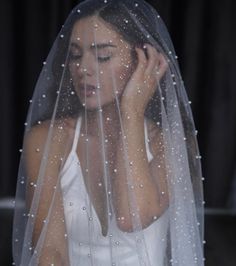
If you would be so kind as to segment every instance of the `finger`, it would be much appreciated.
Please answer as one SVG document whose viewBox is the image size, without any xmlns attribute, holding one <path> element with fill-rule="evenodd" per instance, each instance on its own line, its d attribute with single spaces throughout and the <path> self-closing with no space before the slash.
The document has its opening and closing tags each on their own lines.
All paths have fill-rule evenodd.
<svg viewBox="0 0 236 266">
<path fill-rule="evenodd" d="M 135 72 L 136 72 L 138 76 L 144 73 L 147 66 L 147 61 L 144 51 L 141 49 L 136 47 L 135 49 L 138 55 L 138 64 Z"/>
<path fill-rule="evenodd" d="M 167 61 L 162 53 L 158 53 L 158 56 L 156 60 L 156 66 L 154 72 L 154 73 L 159 81 L 162 76 L 163 76 L 166 71 L 168 67 L 168 65 Z"/>
<path fill-rule="evenodd" d="M 145 75 L 150 76 L 154 73 L 153 72 L 155 69 L 157 63 L 158 53 L 157 51 L 152 45 L 148 44 L 145 46 L 147 47 L 148 57 L 148 63 L 147 67 L 145 71 Z"/>
</svg>

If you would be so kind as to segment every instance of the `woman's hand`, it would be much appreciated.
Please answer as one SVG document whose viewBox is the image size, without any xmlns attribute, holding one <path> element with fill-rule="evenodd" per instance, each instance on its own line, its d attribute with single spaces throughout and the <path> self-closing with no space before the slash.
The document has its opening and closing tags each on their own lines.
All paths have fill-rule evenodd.
<svg viewBox="0 0 236 266">
<path fill-rule="evenodd" d="M 135 113 L 139 115 L 144 114 L 145 109 L 149 101 L 152 97 L 155 91 L 160 80 L 164 74 L 166 70 L 168 65 L 166 60 L 162 54 L 157 51 L 154 47 L 149 44 L 144 44 L 147 50 L 148 58 L 146 56 L 143 50 L 139 48 L 135 47 L 138 57 L 138 62 L 137 67 L 127 84 L 123 92 L 121 100 L 121 108 L 126 114 L 130 114 Z"/>
</svg>

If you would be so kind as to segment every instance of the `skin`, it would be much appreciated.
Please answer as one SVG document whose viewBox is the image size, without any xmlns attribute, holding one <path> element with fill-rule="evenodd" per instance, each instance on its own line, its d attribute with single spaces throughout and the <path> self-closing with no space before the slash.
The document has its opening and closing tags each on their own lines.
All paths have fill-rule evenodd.
<svg viewBox="0 0 236 266">
<path fill-rule="evenodd" d="M 119 35 L 106 24 L 96 17 L 91 17 L 80 20 L 75 24 L 72 32 L 70 48 L 70 61 L 69 66 L 71 75 L 75 89 L 82 103 L 85 103 L 85 94 L 80 90 L 81 84 L 87 84 L 97 86 L 98 79 L 99 81 L 101 89 L 96 91 L 92 97 L 87 97 L 86 102 L 86 109 L 91 111 L 99 108 L 98 99 L 98 93 L 100 93 L 101 102 L 101 106 L 109 105 L 114 102 L 115 98 L 113 87 L 112 70 L 115 74 L 115 82 L 117 85 L 116 92 L 118 97 L 120 96 L 132 71 L 132 59 L 130 53 L 131 46 Z M 86 27 L 86 33 L 84 30 Z"/>
<path fill-rule="evenodd" d="M 91 179 L 85 175 L 86 159 L 84 153 L 86 142 L 84 138 L 80 137 L 77 149 L 77 153 L 80 161 L 82 170 L 86 177 L 85 182 L 90 197 L 101 224 L 102 234 L 106 236 L 108 228 L 107 210 L 104 185 L 98 187 L 98 183 L 103 182 L 103 163 L 102 159 L 99 127 L 93 126 L 99 123 L 98 109 L 102 108 L 104 136 L 109 139 L 106 149 L 109 163 L 108 168 L 111 173 L 114 168 L 119 170 L 112 175 L 112 197 L 118 227 L 123 231 L 129 232 L 133 231 L 132 219 L 127 202 L 129 202 L 127 186 L 127 174 L 122 149 L 124 143 L 127 148 L 127 152 L 130 170 L 128 176 L 134 186 L 132 191 L 135 196 L 142 228 L 146 228 L 167 209 L 168 203 L 165 166 L 163 160 L 163 141 L 160 130 L 152 122 L 148 121 L 148 128 L 151 151 L 154 157 L 152 161 L 148 163 L 145 144 L 144 127 L 144 111 L 167 67 L 167 63 L 163 55 L 150 45 L 146 44 L 148 59 L 142 49 L 135 47 L 137 55 L 135 60 L 131 55 L 131 46 L 110 26 L 99 17 L 93 16 L 81 20 L 75 23 L 71 37 L 69 68 L 73 84 L 77 95 L 87 111 L 87 130 L 82 118 L 81 135 L 87 132 L 90 148 L 94 152 L 88 154 L 88 161 L 93 162 L 91 166 Z M 46 168 L 45 179 L 47 186 L 42 186 L 42 197 L 45 201 L 40 200 L 38 211 L 35 220 L 34 243 L 36 243 L 51 202 L 54 189 L 57 183 L 61 165 L 61 158 L 67 156 L 70 151 L 70 144 L 65 151 L 65 143 L 72 143 L 73 139 L 76 120 L 72 119 L 57 120 L 53 135 L 54 141 L 50 150 L 48 163 Z M 59 187 L 54 200 L 55 204 L 54 212 L 57 218 L 49 223 L 46 238 L 46 245 L 57 248 L 57 252 L 49 252 L 48 249 L 43 250 L 41 258 L 41 265 L 47 265 L 48 261 L 54 261 L 59 265 L 68 265 L 68 251 L 64 235 L 66 231 L 61 192 Z M 49 128 L 49 120 L 31 129 L 25 139 L 26 147 L 25 151 L 29 181 L 28 199 L 30 203 L 35 189 L 29 183 L 36 183 L 42 156 L 41 150 L 36 154 L 35 150 L 39 147 L 44 147 Z M 85 84 L 96 85 L 99 78 L 100 88 L 94 95 L 87 97 L 81 87 Z M 125 139 L 122 134 L 117 137 L 117 132 L 121 131 L 119 118 L 116 106 L 116 97 L 118 98 Z M 100 93 L 101 101 L 99 105 L 97 93 Z M 106 44 L 106 47 L 101 48 L 96 44 Z M 109 117 L 112 123 L 107 122 L 106 117 Z M 115 80 L 116 90 L 112 89 Z M 106 58 L 105 62 L 100 58 Z M 86 28 L 86 35 L 83 29 Z"/>
</svg>

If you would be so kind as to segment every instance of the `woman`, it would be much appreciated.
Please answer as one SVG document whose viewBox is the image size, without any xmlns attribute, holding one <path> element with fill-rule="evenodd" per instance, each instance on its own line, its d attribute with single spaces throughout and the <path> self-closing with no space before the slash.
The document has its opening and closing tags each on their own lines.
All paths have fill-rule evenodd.
<svg viewBox="0 0 236 266">
<path fill-rule="evenodd" d="M 202 194 L 201 171 L 195 131 L 191 112 L 172 45 L 164 25 L 156 11 L 144 1 L 109 1 L 87 0 L 73 9 L 54 44 L 39 78 L 29 112 L 19 173 L 19 179 L 17 188 L 13 238 L 15 265 L 159 265 L 203 265 L 202 238 Z"/>
</svg>

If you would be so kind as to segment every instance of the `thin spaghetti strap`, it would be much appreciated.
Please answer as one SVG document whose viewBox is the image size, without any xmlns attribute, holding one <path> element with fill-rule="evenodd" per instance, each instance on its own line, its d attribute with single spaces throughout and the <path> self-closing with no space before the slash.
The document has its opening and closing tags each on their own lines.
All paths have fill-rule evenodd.
<svg viewBox="0 0 236 266">
<path fill-rule="evenodd" d="M 79 138 L 80 131 L 82 119 L 82 115 L 81 114 L 77 120 L 75 131 L 75 133 L 72 147 L 71 151 L 74 151 L 72 152 L 76 151 L 77 146 Z"/>
<path fill-rule="evenodd" d="M 145 140 L 145 144 L 146 148 L 147 156 L 149 162 L 153 159 L 153 155 L 152 154 L 149 147 L 149 141 L 147 127 L 147 122 L 145 118 L 144 121 L 144 126 Z"/>
</svg>

